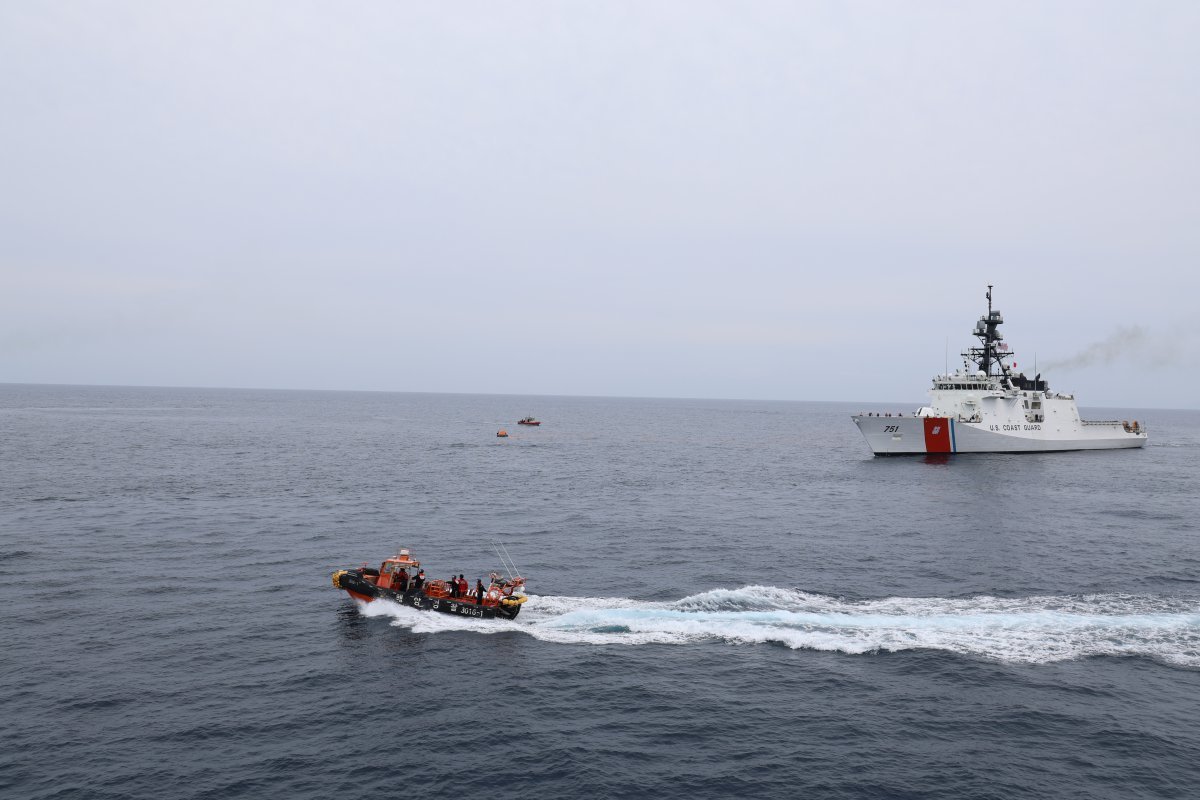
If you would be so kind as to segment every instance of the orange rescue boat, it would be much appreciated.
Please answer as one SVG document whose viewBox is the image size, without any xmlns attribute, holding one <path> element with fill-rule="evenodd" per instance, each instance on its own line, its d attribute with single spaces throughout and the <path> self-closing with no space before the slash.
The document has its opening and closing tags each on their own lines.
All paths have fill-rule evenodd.
<svg viewBox="0 0 1200 800">
<path fill-rule="evenodd" d="M 518 574 L 510 559 L 502 558 L 509 576 L 493 571 L 482 593 L 470 589 L 464 593 L 447 580 L 425 580 L 420 562 L 413 559 L 407 549 L 401 549 L 398 554 L 384 560 L 378 570 L 365 566 L 355 569 L 335 571 L 332 576 L 332 584 L 356 600 L 368 603 L 378 599 L 385 599 L 419 609 L 486 619 L 514 619 L 528 598 L 524 593 L 525 579 Z"/>
</svg>

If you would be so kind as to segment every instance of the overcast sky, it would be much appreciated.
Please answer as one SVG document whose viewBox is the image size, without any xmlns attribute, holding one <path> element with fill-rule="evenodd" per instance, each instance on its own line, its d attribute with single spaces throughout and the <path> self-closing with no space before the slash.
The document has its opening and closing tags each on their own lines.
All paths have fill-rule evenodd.
<svg viewBox="0 0 1200 800">
<path fill-rule="evenodd" d="M 1200 4 L 1193 2 L 645 2 L 548 3 L 6 2 L 0 5 L 0 382 L 27 382 L 824 400 L 921 402 L 932 376 L 968 344 L 990 282 L 1017 360 L 1088 406 L 1200 407 Z"/>
</svg>

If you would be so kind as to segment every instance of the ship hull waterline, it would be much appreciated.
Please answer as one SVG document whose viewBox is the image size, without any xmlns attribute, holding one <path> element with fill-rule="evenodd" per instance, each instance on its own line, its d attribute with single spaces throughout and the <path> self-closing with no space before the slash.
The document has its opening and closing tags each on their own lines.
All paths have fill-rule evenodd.
<svg viewBox="0 0 1200 800">
<path fill-rule="evenodd" d="M 1018 424 L 998 425 L 985 422 L 966 422 L 944 417 L 889 417 L 859 415 L 851 417 L 876 456 L 969 453 L 1026 453 L 1143 448 L 1147 440 L 1146 434 L 1126 432 L 1119 423 L 1086 423 L 1073 430 L 1055 430 L 1044 424 Z"/>
<path fill-rule="evenodd" d="M 360 602 L 370 602 L 376 599 L 384 599 L 414 608 L 473 618 L 512 620 L 518 615 L 522 605 L 500 603 L 492 605 L 480 605 L 471 600 L 460 598 L 431 597 L 415 590 L 401 592 L 376 586 L 353 572 L 341 572 L 336 577 L 335 587 L 345 590 L 349 596 Z"/>
</svg>

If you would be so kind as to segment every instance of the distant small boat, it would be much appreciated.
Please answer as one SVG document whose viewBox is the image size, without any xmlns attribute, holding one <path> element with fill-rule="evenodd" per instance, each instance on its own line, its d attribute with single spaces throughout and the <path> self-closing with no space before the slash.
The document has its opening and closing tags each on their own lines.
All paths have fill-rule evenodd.
<svg viewBox="0 0 1200 800">
<path fill-rule="evenodd" d="M 503 429 L 501 429 L 497 432 L 496 436 L 500 438 L 507 438 L 509 435 L 507 431 Z"/>
<path fill-rule="evenodd" d="M 531 416 L 528 416 L 518 421 L 518 424 L 534 426 L 538 426 L 542 423 Z"/>
</svg>

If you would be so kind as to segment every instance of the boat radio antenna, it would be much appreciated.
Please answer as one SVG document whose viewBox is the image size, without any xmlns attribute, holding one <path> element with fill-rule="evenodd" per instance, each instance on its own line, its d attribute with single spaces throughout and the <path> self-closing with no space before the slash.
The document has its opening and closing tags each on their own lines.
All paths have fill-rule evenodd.
<svg viewBox="0 0 1200 800">
<path fill-rule="evenodd" d="M 504 550 L 505 556 L 512 570 L 513 576 L 516 578 L 523 578 L 520 571 L 517 567 L 509 554 L 505 545 L 501 544 L 501 548 Z"/>
<path fill-rule="evenodd" d="M 521 576 L 519 571 L 509 555 L 506 547 L 502 544 L 495 540 L 492 541 L 493 546 L 501 562 L 503 568 L 514 578 L 520 578 Z"/>
</svg>

